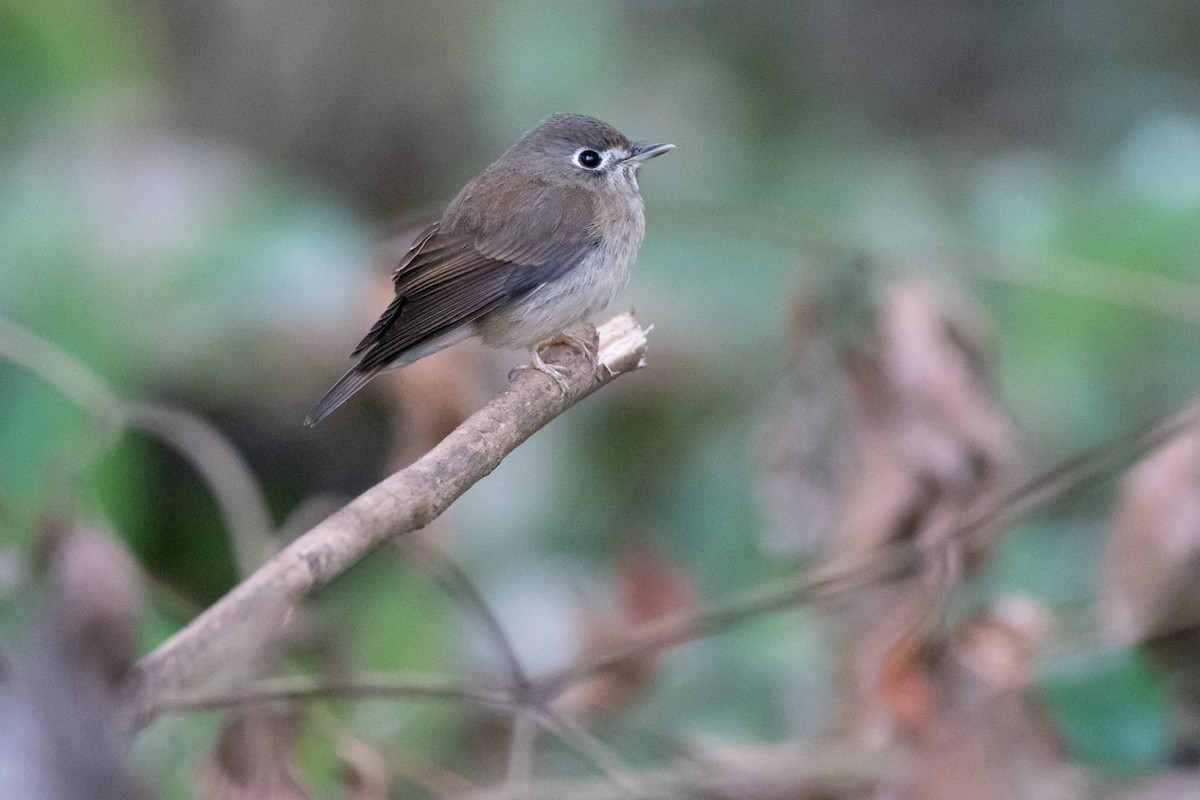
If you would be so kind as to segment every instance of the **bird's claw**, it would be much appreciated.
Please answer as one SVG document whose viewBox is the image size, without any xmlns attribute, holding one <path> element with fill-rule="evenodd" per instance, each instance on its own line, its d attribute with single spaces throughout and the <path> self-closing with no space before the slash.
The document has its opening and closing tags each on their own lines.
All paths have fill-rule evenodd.
<svg viewBox="0 0 1200 800">
<path fill-rule="evenodd" d="M 568 392 L 569 386 L 567 379 L 569 371 L 557 365 L 545 362 L 541 354 L 543 350 L 556 345 L 564 345 L 584 355 L 592 367 L 594 376 L 599 377 L 598 371 L 601 366 L 598 357 L 598 337 L 594 327 L 588 324 L 582 334 L 571 331 L 565 331 L 552 338 L 530 348 L 531 363 L 514 368 L 510 375 L 510 379 L 517 371 L 525 369 L 534 369 L 553 379 L 564 395 Z"/>
</svg>

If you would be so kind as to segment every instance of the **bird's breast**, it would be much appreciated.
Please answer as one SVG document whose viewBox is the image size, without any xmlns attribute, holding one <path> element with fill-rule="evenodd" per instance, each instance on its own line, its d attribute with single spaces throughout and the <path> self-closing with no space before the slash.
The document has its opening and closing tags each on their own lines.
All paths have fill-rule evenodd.
<svg viewBox="0 0 1200 800">
<path fill-rule="evenodd" d="M 509 308 L 490 315 L 477 323 L 477 328 L 485 343 L 497 347 L 527 347 L 551 337 L 566 328 L 588 320 L 608 307 L 628 282 L 630 270 L 644 235 L 644 221 L 641 199 L 635 195 L 634 202 L 609 203 L 597 209 L 596 231 L 599 235 L 596 245 L 588 250 L 578 261 L 553 280 L 541 285 Z"/>
</svg>

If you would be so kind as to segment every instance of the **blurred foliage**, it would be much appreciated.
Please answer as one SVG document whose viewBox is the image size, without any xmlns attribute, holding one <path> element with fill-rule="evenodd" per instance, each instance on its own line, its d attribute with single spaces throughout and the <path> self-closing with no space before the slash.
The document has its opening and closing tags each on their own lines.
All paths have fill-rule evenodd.
<svg viewBox="0 0 1200 800">
<path fill-rule="evenodd" d="M 60 101 L 70 96 L 111 88 L 113 81 L 131 78 L 150 70 L 150 41 L 147 30 L 138 28 L 136 11 L 126 4 L 110 3 L 95 4 L 76 0 L 53 0 L 45 3 L 13 2 L 0 9 L 0 28 L 4 36 L 0 53 L 0 104 L 6 111 L 3 128 L 10 137 L 14 127 L 28 116 L 44 111 L 47 101 Z"/>
<path fill-rule="evenodd" d="M 644 539 L 692 577 L 702 597 L 714 600 L 796 566 L 764 545 L 756 433 L 788 362 L 792 296 L 835 278 L 859 256 L 967 285 L 987 321 L 1000 391 L 1023 433 L 1030 471 L 1173 407 L 1196 393 L 1200 329 L 1200 153 L 1200 6 L 1187 0 L 1057 0 L 1048 3 L 878 0 L 579 2 L 304 1 L 286 10 L 275 4 L 117 0 L 6 0 L 0 19 L 0 311 L 77 356 L 124 397 L 158 399 L 202 411 L 233 437 L 262 479 L 278 524 L 322 493 L 348 497 L 384 474 L 392 437 L 378 400 L 364 395 L 314 433 L 299 427 L 304 409 L 340 371 L 362 325 L 379 310 L 366 304 L 372 244 L 385 230 L 433 215 L 454 190 L 543 115 L 565 110 L 596 114 L 635 137 L 672 140 L 680 149 L 643 171 L 649 233 L 624 304 L 654 326 L 649 365 L 542 431 L 454 507 L 447 544 L 496 606 L 533 670 L 562 664 L 580 643 L 579 608 L 612 593 L 613 558 L 625 542 Z M 28 558 L 43 512 L 65 508 L 110 519 L 154 579 L 147 647 L 237 580 L 213 500 L 178 456 L 136 434 L 93 461 L 87 415 L 27 371 L 0 362 L 0 548 Z M 819 696 L 828 676 L 816 617 L 805 611 L 683 647 L 613 733 L 619 749 L 635 752 L 666 730 L 687 740 L 716 735 L 747 741 L 816 733 L 830 708 Z M 310 614 L 348 665 L 371 669 L 491 669 L 436 588 L 388 553 L 356 568 L 313 602 Z M 1098 766 L 1142 767 L 1166 760 L 1171 733 L 1162 684 L 1138 653 L 1096 649 L 1048 671 L 1043 690 L 1076 755 Z M 1073 609 L 1090 601 L 1110 497 L 1104 487 L 1060 502 L 1006 538 L 988 583 Z M 343 704 L 333 710 L 366 731 L 450 764 L 474 734 L 454 709 Z M 165 797 L 187 797 L 191 772 L 216 733 L 212 716 L 164 719 L 137 743 Z"/>
<path fill-rule="evenodd" d="M 1043 677 L 1039 688 L 1060 723 L 1073 755 L 1085 762 L 1112 770 L 1131 771 L 1165 764 L 1170 755 L 1171 743 L 1169 734 L 1170 694 L 1162 676 L 1152 663 L 1135 651 L 1118 651 L 1098 657 L 1061 665 Z"/>
</svg>

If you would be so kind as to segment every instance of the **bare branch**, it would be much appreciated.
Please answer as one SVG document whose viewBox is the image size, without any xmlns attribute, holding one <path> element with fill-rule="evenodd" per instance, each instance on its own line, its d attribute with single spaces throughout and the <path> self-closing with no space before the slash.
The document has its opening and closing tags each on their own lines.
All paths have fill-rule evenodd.
<svg viewBox="0 0 1200 800">
<path fill-rule="evenodd" d="M 1194 281 L 1178 279 L 1094 260 L 1056 256 L 1048 258 L 1035 259 L 1015 267 L 1011 264 L 985 269 L 985 277 L 998 282 L 1039 289 L 1065 295 L 1094 299 L 1122 308 L 1146 312 L 1193 325 L 1200 323 L 1200 285 Z"/>
<path fill-rule="evenodd" d="M 533 757 L 538 731 L 537 721 L 532 711 L 520 710 L 513 718 L 507 770 L 502 790 L 510 796 L 516 797 L 525 794 L 532 785 L 533 769 Z"/>
<path fill-rule="evenodd" d="M 547 730 L 553 733 L 585 759 L 616 786 L 634 795 L 644 789 L 639 785 L 633 771 L 625 766 L 618 755 L 603 742 L 591 734 L 584 725 L 567 714 L 558 712 L 546 707 L 539 713 L 539 721 Z"/>
<path fill-rule="evenodd" d="M 791 608 L 821 597 L 888 580 L 907 571 L 911 562 L 911 550 L 887 552 L 890 557 L 881 557 L 845 570 L 815 574 L 803 573 L 755 588 L 712 607 L 695 612 L 672 614 L 629 632 L 621 644 L 601 652 L 587 655 L 575 662 L 534 680 L 532 694 L 545 704 L 576 683 L 648 651 L 664 649 L 727 630 L 759 616 Z"/>
<path fill-rule="evenodd" d="M 249 703 L 288 700 L 385 698 L 392 699 L 462 701 L 502 711 L 515 711 L 518 705 L 507 687 L 437 674 L 409 673 L 385 673 L 381 674 L 360 674 L 346 680 L 297 675 L 257 680 L 245 688 L 216 694 L 194 694 L 160 698 L 156 705 L 156 711 L 162 714 L 231 708 Z"/>
<path fill-rule="evenodd" d="M 280 551 L 263 566 L 139 663 L 129 684 L 131 707 L 141 725 L 153 718 L 162 699 L 188 691 L 217 672 L 235 644 L 241 660 L 248 662 L 272 644 L 268 631 L 277 637 L 296 605 L 307 595 L 323 586 L 391 536 L 415 530 L 431 522 L 472 485 L 495 469 L 506 455 L 559 414 L 606 383 L 642 365 L 646 342 L 645 331 L 628 315 L 620 315 L 599 328 L 599 368 L 593 370 L 585 355 L 567 347 L 553 348 L 548 355 L 570 371 L 566 392 L 561 392 L 549 378 L 533 370 L 518 371 L 504 392 L 468 419 L 420 460 L 381 482 Z"/>
<path fill-rule="evenodd" d="M 471 800 L 557 800 L 562 797 L 577 800 L 770 800 L 789 797 L 869 795 L 882 782 L 900 773 L 904 766 L 904 756 L 894 751 L 837 746 L 832 744 L 807 746 L 792 744 L 746 748 L 697 761 L 637 774 L 634 787 L 617 785 L 606 781 L 537 781 L 525 792 L 513 795 L 507 786 L 471 795 Z"/>
<path fill-rule="evenodd" d="M 663 649 L 727 630 L 762 615 L 785 610 L 819 598 L 828 598 L 901 577 L 928 554 L 912 546 L 896 546 L 865 562 L 834 571 L 795 575 L 753 589 L 707 609 L 669 616 L 633 631 L 621 645 L 585 658 L 533 680 L 528 696 L 544 710 L 557 695 L 579 681 L 650 650 Z M 1063 462 L 1015 489 L 972 521 L 959 528 L 946 542 L 975 534 L 979 529 L 1005 524 L 1030 513 L 1082 481 L 1133 458 L 1197 424 L 1200 407 L 1192 406 L 1086 451 Z M 508 688 L 486 686 L 448 678 L 415 678 L 409 675 L 378 679 L 358 680 L 342 685 L 315 680 L 287 679 L 296 683 L 267 681 L 254 684 L 257 688 L 242 695 L 194 696 L 162 695 L 153 710 L 181 710 L 232 705 L 242 700 L 293 697 L 406 695 L 456 697 L 507 710 L 515 710 L 523 701 Z M 429 691 L 427 681 L 432 680 L 441 689 Z"/>
</svg>

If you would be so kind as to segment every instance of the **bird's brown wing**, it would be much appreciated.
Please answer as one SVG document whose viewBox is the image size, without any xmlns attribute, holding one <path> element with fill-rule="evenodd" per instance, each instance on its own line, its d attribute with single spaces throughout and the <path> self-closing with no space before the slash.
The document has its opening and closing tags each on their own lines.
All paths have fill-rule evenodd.
<svg viewBox="0 0 1200 800">
<path fill-rule="evenodd" d="M 397 295 L 351 355 L 360 357 L 358 364 L 341 377 L 310 413 L 306 423 L 314 424 L 351 396 L 380 371 L 403 360 L 406 354 L 424 355 L 438 341 L 491 312 L 505 308 L 579 263 L 600 242 L 591 226 L 591 198 L 585 194 L 568 194 L 566 198 L 537 191 L 525 194 L 528 201 L 501 221 L 483 211 L 479 226 L 470 232 L 447 230 L 439 223 L 424 230 L 392 275 Z"/>
<path fill-rule="evenodd" d="M 448 228 L 439 223 L 424 230 L 393 274 L 396 298 L 352 354 L 361 356 L 359 368 L 368 369 L 388 365 L 405 354 L 487 314 L 506 307 L 539 286 L 558 277 L 580 262 L 599 242 L 591 226 L 593 211 L 589 192 L 556 192 L 548 185 L 536 184 L 519 187 L 525 202 L 518 203 L 499 198 L 492 207 L 472 209 L 476 222 L 466 230 Z"/>
<path fill-rule="evenodd" d="M 393 301 L 351 353 L 351 357 L 358 356 L 377 340 L 383 329 L 392 321 Z M 440 223 L 433 223 L 427 227 L 414 239 L 413 243 L 401 259 L 400 265 L 393 274 L 397 273 L 406 265 L 412 262 L 413 258 L 426 246 L 431 238 L 438 230 Z"/>
</svg>

